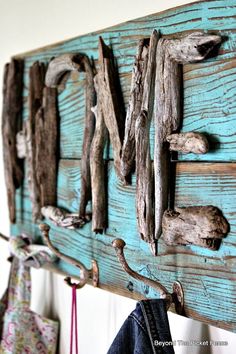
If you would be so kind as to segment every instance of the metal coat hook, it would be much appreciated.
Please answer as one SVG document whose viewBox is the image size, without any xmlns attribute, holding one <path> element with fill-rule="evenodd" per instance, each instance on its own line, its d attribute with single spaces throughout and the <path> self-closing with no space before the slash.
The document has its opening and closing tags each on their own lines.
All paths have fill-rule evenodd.
<svg viewBox="0 0 236 354">
<path fill-rule="evenodd" d="M 39 227 L 41 231 L 44 240 L 47 245 L 58 257 L 59 258 L 75 266 L 80 269 L 80 276 L 79 281 L 76 285 L 76 289 L 80 289 L 81 288 L 87 283 L 89 279 L 92 279 L 94 288 L 98 286 L 99 276 L 98 263 L 94 260 L 92 260 L 92 267 L 91 269 L 87 269 L 82 263 L 73 258 L 62 253 L 56 248 L 53 246 L 50 240 L 49 235 L 50 226 L 46 224 L 40 224 Z M 74 284 L 72 282 L 70 277 L 66 277 L 65 281 L 68 285 L 72 287 Z"/>
<path fill-rule="evenodd" d="M 123 268 L 129 275 L 138 280 L 153 288 L 159 292 L 161 298 L 165 298 L 167 302 L 168 306 L 174 303 L 175 307 L 176 313 L 181 314 L 183 313 L 184 297 L 183 290 L 181 285 L 177 280 L 173 284 L 173 292 L 171 295 L 168 291 L 163 285 L 156 281 L 148 278 L 135 272 L 135 271 L 130 268 L 125 258 L 123 250 L 126 244 L 122 239 L 115 239 L 112 243 L 112 245 L 115 249 L 118 258 Z"/>
</svg>

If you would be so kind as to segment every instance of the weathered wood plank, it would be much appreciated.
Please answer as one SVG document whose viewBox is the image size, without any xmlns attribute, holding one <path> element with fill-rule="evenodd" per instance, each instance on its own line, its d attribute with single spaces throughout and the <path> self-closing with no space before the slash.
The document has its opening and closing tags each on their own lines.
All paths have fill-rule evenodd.
<svg viewBox="0 0 236 354">
<path fill-rule="evenodd" d="M 149 83 L 146 78 L 147 64 L 148 64 L 150 40 L 143 40 L 143 39 L 138 42 L 137 53 L 135 57 L 134 64 L 132 69 L 132 73 L 130 93 L 129 103 L 128 104 L 125 123 L 125 132 L 123 144 L 122 148 L 121 165 L 121 172 L 123 176 L 128 176 L 134 168 L 135 164 L 135 127 L 137 119 L 140 114 L 141 107 L 143 99 L 144 89 L 147 89 L 148 91 L 146 97 L 149 93 Z M 147 83 L 145 88 L 144 87 L 144 79 Z M 154 48 L 154 53 L 156 50 L 156 45 Z M 155 35 L 157 33 L 154 29 Z M 149 74 L 149 76 L 153 73 Z"/>
<path fill-rule="evenodd" d="M 234 122 L 236 104 L 234 99 L 236 91 L 236 66 L 235 62 L 236 36 L 236 24 L 234 18 L 236 14 L 236 6 L 234 0 L 216 1 L 202 2 L 186 5 L 174 10 L 170 10 L 125 23 L 99 32 L 86 35 L 32 52 L 24 55 L 26 63 L 25 70 L 25 96 L 27 96 L 29 66 L 36 60 L 49 61 L 51 57 L 70 52 L 73 53 L 82 52 L 93 58 L 97 65 L 98 53 L 98 36 L 102 35 L 105 42 L 111 44 L 118 67 L 124 99 L 127 106 L 130 91 L 131 73 L 137 45 L 139 39 L 148 38 L 154 28 L 160 29 L 161 35 L 169 37 L 178 36 L 179 33 L 185 34 L 196 29 L 220 34 L 228 38 L 221 46 L 216 58 L 209 58 L 205 63 L 184 65 L 184 110 L 183 131 L 198 131 L 207 134 L 211 143 L 210 150 L 207 154 L 201 156 L 187 155 L 179 155 L 180 160 L 223 161 L 235 161 L 236 139 L 232 137 L 236 135 L 236 129 Z M 83 122 L 84 110 L 84 93 L 68 83 L 66 91 L 62 93 L 59 98 L 60 111 L 69 113 L 61 119 L 62 128 L 67 127 L 66 131 L 62 129 L 64 143 L 61 149 L 61 158 L 81 158 L 81 133 L 72 122 L 72 117 Z M 151 129 L 151 143 L 153 140 L 153 129 Z M 83 124 L 80 129 L 83 131 Z"/>
<path fill-rule="evenodd" d="M 155 227 L 154 218 L 155 214 L 154 209 L 154 174 L 150 153 L 150 143 L 149 139 L 150 133 L 150 127 L 153 111 L 154 101 L 156 58 L 156 52 L 158 44 L 159 36 L 158 32 L 154 30 L 150 38 L 146 73 L 143 84 L 143 94 L 140 109 L 135 124 L 135 140 L 136 176 L 136 212 L 139 232 L 142 239 L 149 243 L 153 254 L 156 255 L 157 251 L 155 236 Z"/>
<path fill-rule="evenodd" d="M 139 240 L 136 223 L 135 202 L 135 177 L 133 176 L 131 185 L 126 187 L 118 180 L 110 162 L 108 177 L 108 228 L 106 234 L 100 235 L 91 232 L 91 222 L 79 230 L 66 230 L 52 226 L 53 241 L 64 252 L 78 258 L 89 267 L 92 257 L 98 261 L 100 270 L 100 287 L 133 298 L 138 298 L 138 293 L 151 297 L 158 296 L 155 292 L 130 278 L 122 271 L 110 242 L 116 237 L 122 237 L 127 243 L 126 257 L 131 266 L 142 274 L 161 281 L 170 291 L 173 280 L 181 280 L 185 293 L 185 308 L 187 316 L 227 329 L 236 331 L 236 317 L 235 300 L 236 290 L 235 281 L 236 253 L 235 240 L 236 234 L 235 207 L 236 164 L 214 163 L 196 164 L 177 163 L 177 171 L 175 201 L 176 206 L 206 205 L 211 204 L 222 210 L 230 225 L 230 233 L 223 241 L 219 251 L 212 251 L 195 246 L 177 247 L 167 247 L 160 238 L 159 257 L 151 257 L 146 243 Z M 204 155 L 178 155 L 179 160 L 222 161 L 236 161 L 236 128 L 235 121 L 236 103 L 235 99 L 236 87 L 236 20 L 236 7 L 235 0 L 213 0 L 195 3 L 128 22 L 120 25 L 18 56 L 25 59 L 24 86 L 24 119 L 28 119 L 28 107 L 27 103 L 29 83 L 28 76 L 30 66 L 37 60 L 47 63 L 52 57 L 67 53 L 75 53 L 82 52 L 93 59 L 96 67 L 98 58 L 98 37 L 102 36 L 105 42 L 111 46 L 116 60 L 126 110 L 129 98 L 131 73 L 138 41 L 144 38 L 149 38 L 153 28 L 159 30 L 162 37 L 171 38 L 199 30 L 221 35 L 226 39 L 221 46 L 216 57 L 209 57 L 204 63 L 183 65 L 184 102 L 184 116 L 182 132 L 197 131 L 205 134 L 210 142 L 210 151 Z M 70 76 L 65 88 L 58 96 L 60 119 L 60 134 L 61 139 L 60 156 L 65 159 L 80 159 L 82 154 L 85 108 L 85 74 L 73 72 Z M 80 162 L 72 160 L 61 160 L 58 178 L 58 206 L 73 211 L 77 211 L 80 198 Z M 26 183 L 17 193 L 16 203 L 17 215 L 17 224 L 12 226 L 12 233 L 23 231 L 39 236 L 38 226 L 32 223 L 32 208 Z M 76 275 L 78 270 L 60 261 L 55 269 Z M 154 131 L 151 123 L 150 142 L 152 160 Z M 113 155 L 111 149 L 105 153 L 106 158 L 111 159 Z M 91 212 L 91 204 L 86 210 Z"/>
<path fill-rule="evenodd" d="M 82 151 L 81 165 L 82 171 L 82 185 L 80 203 L 79 210 L 79 214 L 80 218 L 86 220 L 86 207 L 89 201 L 92 197 L 91 186 L 90 156 L 90 151 L 95 128 L 95 118 L 94 114 L 92 110 L 96 102 L 96 94 L 93 80 L 94 78 L 94 72 L 92 64 L 87 56 L 83 56 L 82 63 L 86 75 L 85 86 L 85 117 L 84 122 L 85 122 L 83 138 Z"/>
<path fill-rule="evenodd" d="M 100 272 L 100 287 L 133 298 L 139 298 L 138 293 L 148 297 L 158 296 L 155 292 L 132 279 L 122 271 L 111 245 L 112 240 L 117 237 L 123 238 L 127 244 L 126 257 L 131 266 L 142 274 L 155 279 L 159 279 L 169 290 L 173 281 L 177 279 L 183 284 L 185 295 L 185 308 L 187 316 L 236 332 L 236 310 L 234 304 L 236 293 L 235 281 L 236 253 L 236 224 L 235 220 L 236 206 L 234 201 L 236 196 L 236 164 L 214 163 L 199 164 L 195 163 L 177 163 L 176 196 L 176 206 L 199 205 L 205 205 L 212 204 L 220 208 L 230 224 L 230 232 L 217 252 L 195 246 L 177 247 L 167 247 L 160 237 L 158 257 L 151 257 L 148 245 L 137 237 L 137 230 L 135 212 L 135 178 L 133 178 L 131 186 L 123 186 L 117 177 L 111 162 L 109 168 L 108 201 L 108 228 L 105 235 L 97 235 L 91 231 L 91 223 L 87 224 L 80 230 L 66 230 L 52 226 L 52 240 L 61 251 L 76 257 L 88 266 L 93 258 L 98 261 Z M 78 207 L 80 191 L 80 161 L 72 160 L 61 160 L 59 169 L 58 186 L 58 194 L 59 206 L 72 211 L 76 211 Z M 36 227 L 31 222 L 31 207 L 26 184 L 23 190 L 17 192 L 17 225 L 12 227 L 12 232 L 15 234 L 22 230 L 34 233 L 36 238 L 40 234 Z M 78 274 L 76 269 L 60 261 L 56 269 L 74 275 Z M 128 292 L 127 287 L 133 290 Z"/>
<path fill-rule="evenodd" d="M 119 76 L 116 69 L 113 57 L 113 53 L 110 47 L 106 45 L 101 37 L 99 37 L 99 41 L 98 48 L 99 52 L 98 69 L 97 79 L 98 95 L 100 102 L 101 110 L 103 114 L 104 122 L 109 133 L 109 136 L 113 151 L 114 164 L 116 169 L 117 175 L 122 179 L 124 179 L 121 172 L 121 160 L 122 144 L 124 133 L 124 114 L 122 106 L 122 100 L 120 96 L 119 85 L 119 81 L 117 82 Z"/>
<path fill-rule="evenodd" d="M 170 36 L 179 32 L 193 31 L 193 28 L 225 31 L 230 31 L 232 28 L 232 20 L 236 13 L 235 3 L 234 0 L 211 0 L 209 1 L 201 1 L 171 9 L 133 20 L 93 33 L 88 34 L 65 41 L 31 51 L 26 53 L 20 54 L 17 56 L 35 56 L 40 60 L 45 57 L 48 61 L 53 56 L 65 53 L 76 53 L 80 48 L 82 52 L 88 52 L 89 57 L 95 54 L 93 51 L 97 49 L 97 43 L 99 35 L 103 35 L 105 40 L 112 42 L 121 48 L 125 48 L 127 54 L 132 52 L 131 56 L 135 54 L 135 48 L 130 48 L 129 44 L 131 40 L 134 42 L 139 38 L 145 37 L 149 36 L 153 28 L 158 27 L 163 34 Z M 235 42 L 225 46 L 229 55 L 235 48 Z M 122 58 L 122 51 L 118 57 Z M 122 59 L 125 63 L 125 58 Z M 133 60 L 130 56 L 129 59 Z"/>
<path fill-rule="evenodd" d="M 57 98 L 57 90 L 54 88 L 44 87 L 43 92 L 43 102 L 35 117 L 35 157 L 34 155 L 35 163 L 36 177 L 39 189 L 39 194 L 40 198 L 39 203 L 40 208 L 47 205 L 55 205 L 57 200 L 57 193 L 56 186 L 57 180 L 58 156 L 57 152 L 58 144 L 58 127 Z"/>
<path fill-rule="evenodd" d="M 26 157 L 28 169 L 27 170 L 27 176 L 30 192 L 30 196 L 32 203 L 33 214 L 32 215 L 34 221 L 41 218 L 41 206 L 40 202 L 41 196 L 39 182 L 37 178 L 36 151 L 40 144 L 37 140 L 38 136 L 36 128 L 41 128 L 38 121 L 41 121 L 42 117 L 42 111 L 38 116 L 38 110 L 42 107 L 43 103 L 43 96 L 44 80 L 45 76 L 46 68 L 44 64 L 37 61 L 30 67 L 29 74 L 29 90 L 28 103 L 29 115 L 28 119 L 25 124 L 26 130 Z"/>
<path fill-rule="evenodd" d="M 213 67 L 206 66 L 204 69 L 205 72 L 203 77 L 194 79 L 192 71 L 188 72 L 186 67 L 191 65 L 186 65 L 184 75 L 186 79 L 190 75 L 190 79 L 185 80 L 184 95 L 184 118 L 182 131 L 196 131 L 205 133 L 210 142 L 210 151 L 204 155 L 196 156 L 194 154 L 180 155 L 179 159 L 189 160 L 214 161 L 226 161 L 235 160 L 236 142 L 234 138 L 235 133 L 234 122 L 234 118 L 236 106 L 234 102 L 234 97 L 236 89 L 236 68 L 224 71 L 217 71 L 214 75 L 211 71 Z M 84 117 L 84 97 L 83 80 L 80 80 L 78 74 L 74 74 L 70 81 L 67 83 L 66 90 L 59 95 L 59 102 L 61 121 L 61 157 L 66 158 L 80 158 L 82 153 L 81 145 L 83 137 Z M 127 101 L 129 93 L 129 76 L 125 75 L 121 80 L 123 94 Z M 151 124 L 150 140 L 151 146 L 151 155 L 153 158 L 154 136 L 154 131 L 153 124 Z M 220 77 L 225 74 L 225 80 Z M 81 129 L 76 128 L 79 123 Z M 223 85 L 225 94 L 223 96 Z M 112 157 L 111 151 L 109 156 Z M 193 65 L 199 66 L 197 63 Z M 202 80 L 202 84 L 198 82 Z M 209 92 L 205 91 L 209 88 Z M 220 92 L 216 91 L 220 88 Z"/>
<path fill-rule="evenodd" d="M 22 129 L 22 114 L 23 102 L 22 98 L 23 82 L 23 66 L 24 64 L 22 60 L 12 60 L 10 63 L 6 64 L 4 69 L 3 92 L 2 130 L 3 154 L 5 173 L 5 180 L 7 192 L 8 205 L 10 221 L 13 223 L 15 222 L 15 190 L 22 184 L 23 176 L 22 161 L 17 157 L 16 140 L 16 134 Z"/>
<path fill-rule="evenodd" d="M 96 125 L 93 140 L 91 145 L 90 158 L 91 179 L 92 201 L 92 230 L 97 233 L 103 233 L 103 231 L 106 227 L 107 215 L 106 186 L 106 165 L 103 159 L 104 149 L 108 136 L 108 131 L 105 125 L 101 105 L 101 99 L 97 85 L 95 85 L 97 92 L 97 105 L 93 109 L 96 119 Z M 95 83 L 97 79 L 97 75 L 95 81 Z"/>
</svg>

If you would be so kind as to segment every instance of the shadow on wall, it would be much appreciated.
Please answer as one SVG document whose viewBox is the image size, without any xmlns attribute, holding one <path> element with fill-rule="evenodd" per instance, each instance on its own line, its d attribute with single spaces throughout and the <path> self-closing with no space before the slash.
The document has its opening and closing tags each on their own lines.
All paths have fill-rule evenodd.
<svg viewBox="0 0 236 354">
<path fill-rule="evenodd" d="M 212 347 L 209 345 L 210 341 L 210 335 L 209 326 L 197 321 L 186 318 L 183 317 L 170 312 L 168 312 L 169 323 L 171 331 L 172 339 L 175 345 L 174 346 L 175 354 L 213 354 Z"/>
</svg>

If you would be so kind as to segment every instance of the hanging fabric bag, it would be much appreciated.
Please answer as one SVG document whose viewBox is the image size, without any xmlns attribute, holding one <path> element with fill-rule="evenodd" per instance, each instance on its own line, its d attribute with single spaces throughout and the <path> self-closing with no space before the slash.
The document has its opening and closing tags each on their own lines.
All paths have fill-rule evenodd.
<svg viewBox="0 0 236 354">
<path fill-rule="evenodd" d="M 30 267 L 26 265 L 16 257 L 14 257 L 12 262 L 9 280 L 8 288 L 0 302 L 0 333 L 1 337 L 0 346 L 0 354 L 56 354 L 58 331 L 59 327 L 58 322 L 43 317 L 30 310 L 31 290 L 31 282 Z"/>
</svg>

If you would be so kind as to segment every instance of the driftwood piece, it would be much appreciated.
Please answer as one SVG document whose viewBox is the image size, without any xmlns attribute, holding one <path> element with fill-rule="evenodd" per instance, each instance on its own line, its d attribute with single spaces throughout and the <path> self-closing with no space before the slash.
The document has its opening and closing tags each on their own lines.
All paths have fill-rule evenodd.
<svg viewBox="0 0 236 354">
<path fill-rule="evenodd" d="M 121 166 L 121 172 L 124 177 L 128 176 L 132 170 L 134 166 L 135 156 L 135 124 L 137 119 L 140 114 L 143 94 L 144 90 L 144 80 L 146 73 L 148 57 L 148 53 L 149 41 L 144 39 L 139 41 L 138 48 L 134 64 L 132 73 L 131 86 L 130 97 L 126 116 L 125 127 L 125 133 L 123 145 L 122 149 Z"/>
<path fill-rule="evenodd" d="M 204 154 L 208 152 L 209 150 L 209 144 L 207 138 L 202 134 L 194 132 L 188 132 L 184 133 L 178 133 L 172 134 L 166 137 L 166 139 L 169 143 L 170 145 L 168 150 L 181 152 L 185 154 L 189 153 L 200 154 Z"/>
<path fill-rule="evenodd" d="M 121 173 L 121 163 L 122 143 L 123 137 L 124 119 L 121 107 L 116 79 L 117 75 L 113 61 L 112 51 L 110 49 L 104 42 L 100 36 L 99 41 L 99 62 L 98 79 L 99 93 L 101 96 L 101 106 L 105 123 L 108 130 L 111 143 L 113 150 L 114 160 L 114 164 L 117 175 L 123 180 L 124 179 Z"/>
<path fill-rule="evenodd" d="M 69 213 L 66 211 L 60 208 L 48 205 L 41 208 L 41 212 L 43 216 L 47 219 L 52 221 L 55 225 L 61 227 L 71 229 L 81 228 L 85 223 L 90 221 L 91 219 L 91 215 L 87 214 L 85 220 L 85 218 L 81 218 L 75 213 Z"/>
<path fill-rule="evenodd" d="M 85 218 L 87 221 L 86 212 L 86 207 L 90 199 L 91 201 L 91 182 L 90 159 L 90 152 L 95 126 L 95 117 L 92 108 L 95 104 L 96 98 L 96 94 L 94 86 L 94 75 L 92 67 L 90 62 L 87 56 L 83 56 L 83 58 L 81 59 L 84 70 L 86 74 L 86 87 L 85 104 L 86 108 L 85 117 L 85 124 L 83 142 L 83 149 L 81 161 L 81 187 L 79 213 L 80 218 Z"/>
<path fill-rule="evenodd" d="M 37 185 L 39 189 L 40 207 L 47 205 L 55 205 L 57 198 L 57 164 L 58 158 L 57 153 L 58 141 L 57 137 L 58 127 L 57 98 L 57 89 L 45 87 L 43 90 L 43 98 L 42 107 L 40 107 L 35 117 L 35 161 Z"/>
<path fill-rule="evenodd" d="M 213 206 L 192 206 L 194 207 L 180 208 L 176 208 L 176 210 L 166 210 L 163 216 L 162 226 L 163 230 L 163 239 L 167 245 L 189 245 L 191 244 L 215 250 L 219 248 L 222 238 L 225 237 L 229 230 L 229 226 L 227 220 L 223 216 L 220 210 Z"/>
<path fill-rule="evenodd" d="M 45 74 L 46 69 L 43 63 L 36 62 L 30 69 L 29 111 L 29 118 L 26 124 L 26 155 L 28 166 L 28 179 L 30 194 L 32 205 L 33 221 L 41 220 L 41 208 L 43 205 L 56 204 L 57 189 L 57 162 L 58 158 L 57 154 L 58 140 L 57 141 L 58 125 L 57 96 L 57 90 L 54 88 L 44 87 Z"/>
<path fill-rule="evenodd" d="M 16 143 L 17 157 L 20 159 L 24 159 L 26 156 L 26 134 L 24 130 L 20 130 L 16 135 Z"/>
<path fill-rule="evenodd" d="M 23 170 L 22 161 L 17 157 L 16 140 L 16 135 L 21 128 L 22 120 L 22 107 L 23 101 L 22 97 L 23 83 L 23 73 L 24 65 L 23 61 L 13 59 L 10 64 L 6 64 L 4 73 L 3 94 L 2 130 L 3 150 L 4 167 L 5 173 L 5 178 L 7 193 L 9 213 L 11 223 L 14 223 L 16 218 L 15 203 L 15 190 L 21 185 L 23 178 Z"/>
<path fill-rule="evenodd" d="M 156 59 L 156 73 L 155 102 L 154 109 L 155 131 L 154 171 L 155 179 L 155 238 L 158 239 L 161 234 L 163 212 L 168 208 L 169 180 L 169 165 L 170 159 L 167 141 L 167 137 L 179 128 L 181 117 L 181 98 L 180 91 L 182 74 L 180 64 L 194 62 L 203 60 L 213 48 L 213 47 L 221 42 L 221 37 L 214 35 L 208 35 L 197 32 L 182 38 L 170 40 L 171 39 L 160 39 L 157 46 Z"/>
<path fill-rule="evenodd" d="M 94 75 L 92 66 L 87 56 L 82 54 L 64 54 L 53 59 L 49 64 L 45 80 L 46 86 L 54 88 L 58 86 L 62 77 L 66 72 L 75 70 L 80 71 L 85 71 L 86 77 L 86 84 L 85 105 L 86 109 L 85 116 L 85 123 L 83 143 L 83 150 L 81 162 L 81 191 L 79 211 L 79 218 L 86 218 L 86 207 L 90 199 L 91 201 L 91 185 L 90 162 L 90 151 L 93 135 L 94 134 L 95 120 L 94 113 L 90 110 L 95 104 L 96 97 L 93 79 Z"/>
<path fill-rule="evenodd" d="M 105 164 L 103 158 L 104 149 L 106 141 L 108 137 L 108 132 L 105 124 L 101 107 L 101 97 L 99 93 L 98 82 L 98 76 L 96 75 L 94 79 L 95 84 L 95 88 L 97 92 L 97 105 L 93 109 L 96 119 L 96 126 L 91 148 L 90 157 L 91 178 L 92 200 L 92 230 L 97 233 L 102 233 L 107 225 L 107 202 L 106 197 L 105 174 Z"/>
<path fill-rule="evenodd" d="M 154 227 L 153 182 L 153 171 L 150 153 L 150 144 L 149 140 L 150 126 L 153 110 L 155 67 L 155 60 L 157 43 L 159 38 L 157 31 L 154 31 L 151 36 L 148 54 L 148 59 L 146 73 L 143 85 L 143 91 L 142 102 L 140 112 L 135 125 L 135 136 L 136 158 L 136 210 L 138 225 L 138 229 L 142 239 L 149 243 L 153 254 L 156 255 L 156 247 L 154 235 Z"/>
<path fill-rule="evenodd" d="M 44 64 L 37 61 L 31 66 L 29 74 L 29 118 L 26 124 L 26 139 L 27 161 L 27 176 L 31 201 L 32 205 L 32 209 L 33 221 L 36 221 L 41 218 L 41 208 L 40 187 L 38 183 L 37 177 L 36 154 L 37 137 L 36 126 L 36 116 L 39 110 L 43 104 L 43 93 L 45 74 L 45 68 Z"/>
<path fill-rule="evenodd" d="M 52 59 L 49 64 L 48 67 L 45 78 L 45 84 L 47 87 L 56 88 L 58 85 L 64 74 L 69 71 L 76 71 L 81 70 L 81 60 L 84 56 L 85 55 L 75 54 L 64 54 L 62 55 Z"/>
<path fill-rule="evenodd" d="M 212 50 L 216 45 L 220 44 L 222 40 L 219 35 L 213 35 L 200 32 L 194 32 L 182 38 L 170 40 L 166 40 L 166 45 L 169 54 L 172 59 L 176 62 L 182 64 L 198 62 L 204 60 L 206 57 Z"/>
<path fill-rule="evenodd" d="M 166 40 L 160 39 L 157 44 L 156 61 L 155 95 L 154 113 L 155 135 L 154 160 L 155 192 L 155 238 L 158 239 L 161 234 L 161 226 L 163 213 L 167 209 L 168 205 L 169 168 L 170 158 L 168 148 L 165 137 L 178 128 L 181 117 L 180 100 L 180 89 L 181 69 L 179 65 L 169 58 L 165 48 Z"/>
</svg>

